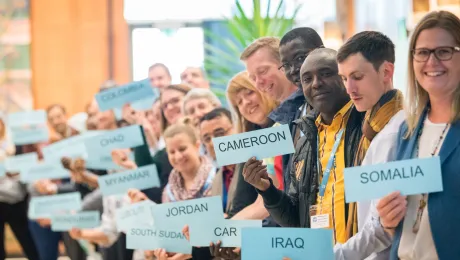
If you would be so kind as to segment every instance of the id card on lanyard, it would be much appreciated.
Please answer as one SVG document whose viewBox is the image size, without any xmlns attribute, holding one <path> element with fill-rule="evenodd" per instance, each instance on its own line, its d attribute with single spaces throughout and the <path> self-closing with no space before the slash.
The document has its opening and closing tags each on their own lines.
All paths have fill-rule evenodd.
<svg viewBox="0 0 460 260">
<path fill-rule="evenodd" d="M 330 228 L 331 219 L 330 212 L 332 212 L 332 205 L 328 204 L 324 205 L 321 202 L 321 205 L 314 205 L 310 207 L 310 218 L 311 228 Z M 327 185 L 329 177 L 333 167 L 334 167 L 336 154 L 342 138 L 345 129 L 341 129 L 337 135 L 326 166 L 325 170 L 323 171 L 323 175 L 322 180 L 319 187 L 319 195 L 322 201 Z M 319 150 L 320 146 L 319 141 L 319 135 L 317 141 L 317 168 L 320 173 L 321 171 L 320 153 Z"/>
</svg>

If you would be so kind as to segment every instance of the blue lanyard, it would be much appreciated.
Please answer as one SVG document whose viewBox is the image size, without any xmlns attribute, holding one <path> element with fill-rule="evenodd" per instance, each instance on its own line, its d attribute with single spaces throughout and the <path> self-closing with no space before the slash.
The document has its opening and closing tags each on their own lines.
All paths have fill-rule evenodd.
<svg viewBox="0 0 460 260">
<path fill-rule="evenodd" d="M 223 206 L 224 212 L 225 212 L 227 207 L 228 193 L 226 186 L 225 180 L 226 180 L 225 176 L 224 169 L 222 169 L 222 178 L 223 194 L 222 192 Z"/>
<path fill-rule="evenodd" d="M 328 162 L 325 170 L 323 174 L 323 178 L 321 184 L 319 188 L 319 195 L 323 198 L 324 194 L 330 174 L 330 172 L 335 160 L 335 155 L 337 151 L 339 145 L 344 131 L 344 129 L 341 129 L 336 137 L 336 139 L 334 145 L 330 154 Z M 320 150 L 319 140 L 319 136 L 318 134 L 317 143 L 317 165 L 318 171 L 322 168 L 321 166 L 319 150 Z"/>
</svg>

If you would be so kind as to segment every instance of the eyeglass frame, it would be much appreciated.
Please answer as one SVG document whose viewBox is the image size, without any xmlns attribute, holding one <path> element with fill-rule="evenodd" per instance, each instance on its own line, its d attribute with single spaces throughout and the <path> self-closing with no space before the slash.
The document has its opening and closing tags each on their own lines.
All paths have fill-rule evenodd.
<svg viewBox="0 0 460 260">
<path fill-rule="evenodd" d="M 432 54 L 440 61 L 447 61 L 451 60 L 455 52 L 460 52 L 460 47 L 456 46 L 441 46 L 433 49 L 425 48 L 412 49 L 412 58 L 417 62 L 424 62 L 428 61 Z M 437 49 L 438 51 L 440 49 L 449 49 L 452 51 L 451 56 L 447 59 L 440 59 L 436 53 Z M 416 54 L 414 53 L 418 50 L 424 50 L 429 51 L 429 55 L 427 56 L 426 60 L 418 60 L 415 58 Z"/>
<path fill-rule="evenodd" d="M 205 140 L 205 138 L 202 138 L 203 143 L 208 144 L 213 141 L 212 140 L 213 138 L 225 136 L 233 127 L 234 126 L 232 126 L 227 129 L 221 128 L 215 129 L 208 137 L 207 135 Z M 215 135 L 215 131 L 220 129 L 223 129 L 223 134 L 218 136 Z M 207 138 L 208 140 L 206 140 Z M 208 138 L 209 136 L 209 139 Z"/>
<path fill-rule="evenodd" d="M 289 71 L 293 66 L 295 61 L 295 65 L 302 65 L 305 60 L 311 52 L 317 49 L 324 48 L 325 48 L 324 45 L 322 45 L 316 48 L 311 49 L 306 53 L 297 55 L 294 59 L 289 62 L 287 62 L 283 63 L 279 68 L 278 66 L 278 70 L 282 70 L 284 71 L 287 70 L 283 67 L 287 65 L 289 66 Z M 302 61 L 300 63 L 300 57 L 303 57 Z"/>
</svg>

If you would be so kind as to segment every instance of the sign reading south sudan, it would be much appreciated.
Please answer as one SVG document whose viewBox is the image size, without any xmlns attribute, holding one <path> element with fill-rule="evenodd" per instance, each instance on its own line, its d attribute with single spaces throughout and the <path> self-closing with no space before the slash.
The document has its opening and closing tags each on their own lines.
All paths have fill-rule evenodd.
<svg viewBox="0 0 460 260">
<path fill-rule="evenodd" d="M 274 127 L 228 136 L 213 138 L 213 142 L 217 160 L 218 166 L 223 166 L 245 162 L 252 157 L 256 157 L 259 160 L 285 154 L 289 154 L 295 152 L 293 142 L 288 125 L 282 125 L 280 126 Z"/>
<path fill-rule="evenodd" d="M 192 250 L 192 247 L 184 235 L 181 230 L 166 228 L 162 226 L 164 225 L 160 225 L 156 227 L 149 227 L 141 226 L 131 227 L 126 234 L 126 248 L 131 249 L 153 250 L 158 249 L 164 249 L 168 252 L 175 253 L 191 254 Z"/>
<path fill-rule="evenodd" d="M 409 195 L 436 192 L 443 191 L 440 157 L 433 157 L 423 159 L 414 159 L 398 161 L 381 164 L 347 168 L 344 171 L 345 193 L 346 203 L 350 202 L 363 201 L 381 198 L 392 192 L 397 191 L 404 195 Z"/>
</svg>

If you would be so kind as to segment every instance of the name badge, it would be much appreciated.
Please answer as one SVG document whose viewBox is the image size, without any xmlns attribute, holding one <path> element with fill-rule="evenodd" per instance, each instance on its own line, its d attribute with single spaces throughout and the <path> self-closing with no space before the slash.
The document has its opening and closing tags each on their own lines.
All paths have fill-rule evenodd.
<svg viewBox="0 0 460 260">
<path fill-rule="evenodd" d="M 366 201 L 381 198 L 395 191 L 399 191 L 404 195 L 408 195 L 437 192 L 443 191 L 440 157 L 432 157 L 423 159 L 414 159 L 391 162 L 382 164 L 361 166 L 361 167 L 346 168 L 344 172 L 345 194 L 346 202 Z"/>
<path fill-rule="evenodd" d="M 142 167 L 132 170 L 101 176 L 98 179 L 99 188 L 104 196 L 120 194 L 126 193 L 130 189 L 137 189 L 141 190 L 156 187 L 160 187 L 160 182 L 157 171 L 156 166 L 153 164 L 146 166 Z"/>
<path fill-rule="evenodd" d="M 214 138 L 212 139 L 215 149 L 218 166 L 223 166 L 245 162 L 252 157 L 255 157 L 259 160 L 276 156 L 293 153 L 295 151 L 292 138 L 287 124 L 279 126 L 228 136 Z"/>
<path fill-rule="evenodd" d="M 293 260 L 300 259 L 304 259 L 307 255 L 309 260 L 329 260 L 334 259 L 332 230 L 330 229 L 287 228 L 243 228 L 242 233 L 242 260 L 258 259 L 271 260 L 279 260 L 287 257 Z"/>
<path fill-rule="evenodd" d="M 98 211 L 86 211 L 80 212 L 74 214 L 54 215 L 51 219 L 51 227 L 52 231 L 68 231 L 73 228 L 86 229 L 98 227 L 100 224 L 100 215 Z"/>
<path fill-rule="evenodd" d="M 217 241 L 221 241 L 223 247 L 241 247 L 241 232 L 242 228 L 255 227 L 262 228 L 262 220 L 230 220 L 224 219 L 221 215 L 217 215 L 211 222 L 206 221 L 200 226 L 196 225 L 190 227 L 190 244 L 193 246 L 203 247 L 207 247 L 212 242 L 216 243 Z"/>
<path fill-rule="evenodd" d="M 148 79 L 140 81 L 134 82 L 118 87 L 111 88 L 99 93 L 95 95 L 96 100 L 98 104 L 100 111 L 104 111 L 116 108 L 120 108 L 124 105 L 136 101 L 145 99 L 149 97 L 154 97 L 155 93 L 148 80 Z"/>
</svg>

